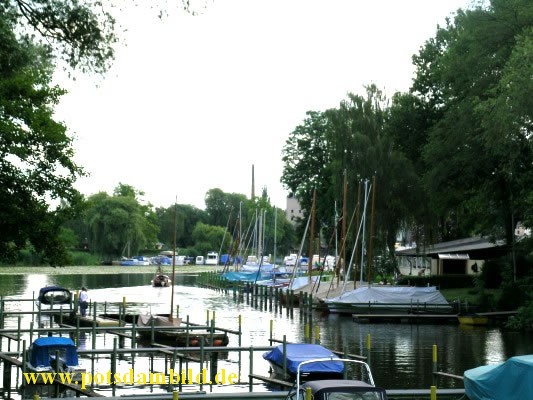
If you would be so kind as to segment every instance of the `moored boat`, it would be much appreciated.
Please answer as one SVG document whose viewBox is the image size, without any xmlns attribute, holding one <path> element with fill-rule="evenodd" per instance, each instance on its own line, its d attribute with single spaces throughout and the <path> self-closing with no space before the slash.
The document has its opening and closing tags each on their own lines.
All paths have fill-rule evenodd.
<svg viewBox="0 0 533 400">
<path fill-rule="evenodd" d="M 325 299 L 324 302 L 330 312 L 335 313 L 381 313 L 385 312 L 390 313 L 452 313 L 453 308 L 439 291 L 434 287 L 389 286 L 364 286 L 342 294 L 334 298 Z"/>
<path fill-rule="evenodd" d="M 59 286 L 48 286 L 40 289 L 38 297 L 36 301 L 36 306 L 42 310 L 56 310 L 71 311 L 73 310 L 72 297 L 72 293 L 67 289 L 63 287 Z"/>
<path fill-rule="evenodd" d="M 372 374 L 369 365 L 363 361 L 350 359 L 344 359 L 333 357 L 327 358 L 311 359 L 301 362 L 297 368 L 295 385 L 287 397 L 294 400 L 311 398 L 314 400 L 354 399 L 377 400 L 388 400 L 385 389 L 375 386 Z M 334 364 L 342 364 L 345 371 L 342 378 L 330 379 L 318 379 L 308 380 L 302 379 L 303 371 L 309 368 L 314 368 L 313 365 L 320 365 L 324 366 L 329 363 Z M 353 372 L 354 367 L 359 368 L 359 377 L 362 379 L 343 379 L 349 370 Z"/>
<path fill-rule="evenodd" d="M 470 400 L 483 400 L 492 399 L 496 400 L 517 399 L 533 399 L 533 355 L 524 355 L 510 358 L 506 362 L 498 364 L 481 366 L 468 370 L 464 372 L 464 379 L 465 393 Z"/>
<path fill-rule="evenodd" d="M 137 317 L 137 327 L 144 329 L 139 329 L 138 333 L 141 339 L 152 340 L 165 344 L 172 344 L 178 346 L 199 346 L 202 344 L 212 346 L 227 346 L 229 339 L 226 333 L 212 332 L 201 332 L 197 330 L 188 329 L 187 325 L 182 325 L 182 319 L 175 317 L 171 318 L 166 315 L 142 314 Z"/>
<path fill-rule="evenodd" d="M 300 364 L 305 361 L 320 359 L 325 359 L 330 360 L 337 357 L 334 353 L 321 345 L 313 344 L 287 344 L 275 346 L 275 348 L 263 354 L 263 358 L 270 363 L 272 370 L 272 375 L 284 379 L 289 378 L 295 380 L 299 369 L 302 379 L 309 380 L 337 378 L 342 378 L 344 370 L 344 364 L 341 362 L 323 362 L 319 361 L 307 364 L 304 368 L 300 368 Z"/>
<path fill-rule="evenodd" d="M 26 363 L 26 369 L 30 372 L 40 373 L 55 372 L 63 372 L 71 374 L 72 380 L 81 380 L 81 374 L 87 371 L 79 363 L 76 345 L 69 337 L 61 337 L 49 336 L 47 337 L 40 337 L 33 342 L 28 351 L 28 357 Z M 38 378 L 43 376 L 37 373 L 35 383 L 40 383 Z"/>
</svg>

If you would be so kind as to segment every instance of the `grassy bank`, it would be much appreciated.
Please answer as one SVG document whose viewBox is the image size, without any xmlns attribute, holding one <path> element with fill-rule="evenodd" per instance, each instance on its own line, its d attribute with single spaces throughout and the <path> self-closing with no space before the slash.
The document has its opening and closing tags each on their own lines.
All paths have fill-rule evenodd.
<svg viewBox="0 0 533 400">
<path fill-rule="evenodd" d="M 155 273 L 157 266 L 107 266 L 97 265 L 95 266 L 70 266 L 66 267 L 22 266 L 0 266 L 0 275 L 29 274 L 60 275 L 65 274 L 132 274 Z M 175 274 L 197 273 L 201 272 L 218 270 L 223 267 L 207 266 L 175 266 Z M 163 273 L 172 274 L 172 266 L 162 266 Z"/>
</svg>

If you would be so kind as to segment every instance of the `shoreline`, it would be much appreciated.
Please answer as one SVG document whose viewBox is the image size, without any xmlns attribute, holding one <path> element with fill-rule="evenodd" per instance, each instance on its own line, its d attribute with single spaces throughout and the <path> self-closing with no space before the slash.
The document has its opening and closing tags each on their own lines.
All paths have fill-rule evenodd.
<svg viewBox="0 0 533 400">
<path fill-rule="evenodd" d="M 22 275 L 30 273 L 34 274 L 37 273 L 47 275 L 91 274 L 154 274 L 158 267 L 157 265 L 143 266 L 116 266 L 96 265 L 94 266 L 67 266 L 61 267 L 39 266 L 0 266 L 0 275 Z M 196 274 L 202 272 L 211 272 L 219 270 L 223 267 L 210 265 L 206 266 L 189 265 L 183 266 L 175 266 L 175 274 Z M 172 274 L 172 266 L 162 266 L 161 269 L 165 274 Z"/>
</svg>

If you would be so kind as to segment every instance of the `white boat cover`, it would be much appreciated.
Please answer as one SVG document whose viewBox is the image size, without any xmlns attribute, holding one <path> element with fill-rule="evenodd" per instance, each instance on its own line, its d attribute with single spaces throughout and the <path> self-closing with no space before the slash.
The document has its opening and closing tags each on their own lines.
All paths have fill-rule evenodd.
<svg viewBox="0 0 533 400">
<path fill-rule="evenodd" d="M 525 355 L 513 357 L 501 364 L 481 366 L 464 372 L 464 378 L 465 394 L 472 400 L 499 400 L 522 399 L 533 399 L 533 355 Z"/>
<path fill-rule="evenodd" d="M 415 303 L 438 304 L 449 304 L 442 294 L 434 286 L 428 287 L 388 286 L 372 286 L 370 287 L 361 287 L 343 294 L 337 297 L 324 300 L 327 303 L 379 303 L 398 304 Z"/>
</svg>

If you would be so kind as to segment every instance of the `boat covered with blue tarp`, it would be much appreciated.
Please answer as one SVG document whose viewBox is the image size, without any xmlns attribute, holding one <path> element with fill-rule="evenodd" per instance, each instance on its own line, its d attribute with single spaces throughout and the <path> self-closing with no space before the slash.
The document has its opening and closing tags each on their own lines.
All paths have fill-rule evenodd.
<svg viewBox="0 0 533 400">
<path fill-rule="evenodd" d="M 265 360 L 269 361 L 274 371 L 274 375 L 283 375 L 284 358 L 286 357 L 286 371 L 290 377 L 295 377 L 297 373 L 299 364 L 305 361 L 309 361 L 315 359 L 337 359 L 338 357 L 330 350 L 320 345 L 314 344 L 287 344 L 278 346 L 262 355 Z M 307 380 L 322 379 L 331 379 L 342 378 L 344 371 L 344 363 L 341 361 L 318 361 L 309 364 L 303 365 L 300 371 L 301 375 Z M 284 356 L 284 346 L 286 350 L 286 354 Z"/>
<path fill-rule="evenodd" d="M 464 372 L 464 379 L 465 393 L 470 400 L 496 400 L 519 399 L 533 399 L 533 355 L 524 355 L 510 358 L 506 362 L 498 364 L 481 366 L 476 368 L 470 369 Z"/>
<path fill-rule="evenodd" d="M 56 352 L 58 352 L 64 363 L 68 366 L 78 366 L 78 357 L 76 345 L 74 343 L 69 337 L 51 337 L 40 337 L 34 341 L 31 347 L 30 361 L 31 365 L 38 367 L 50 367 L 52 362 L 55 358 Z"/>
</svg>

